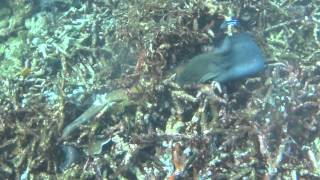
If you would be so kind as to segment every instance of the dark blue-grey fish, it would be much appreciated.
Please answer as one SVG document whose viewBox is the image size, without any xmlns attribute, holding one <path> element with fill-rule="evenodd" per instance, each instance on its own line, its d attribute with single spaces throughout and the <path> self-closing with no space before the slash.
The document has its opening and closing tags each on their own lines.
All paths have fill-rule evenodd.
<svg viewBox="0 0 320 180">
<path fill-rule="evenodd" d="M 196 83 L 204 83 L 212 81 L 223 83 L 255 75 L 263 70 L 266 62 L 261 50 L 256 43 L 252 36 L 248 33 L 238 33 L 231 36 L 225 38 L 221 46 L 214 51 L 201 54 L 191 59 L 186 63 L 177 68 L 177 76 L 176 80 L 178 84 L 183 85 L 191 84 Z"/>
</svg>

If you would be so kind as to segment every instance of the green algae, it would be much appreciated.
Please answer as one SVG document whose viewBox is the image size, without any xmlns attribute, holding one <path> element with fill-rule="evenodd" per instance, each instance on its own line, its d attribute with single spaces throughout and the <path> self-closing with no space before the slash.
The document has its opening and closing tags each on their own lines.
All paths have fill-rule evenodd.
<svg viewBox="0 0 320 180">
<path fill-rule="evenodd" d="M 15 77 L 19 73 L 23 66 L 22 61 L 23 60 L 21 60 L 24 55 L 25 45 L 25 41 L 19 37 L 13 37 L 8 39 L 8 41 L 4 44 L 0 45 L 0 54 L 2 58 L 0 66 L 0 76 L 2 77 L 11 78 Z"/>
</svg>

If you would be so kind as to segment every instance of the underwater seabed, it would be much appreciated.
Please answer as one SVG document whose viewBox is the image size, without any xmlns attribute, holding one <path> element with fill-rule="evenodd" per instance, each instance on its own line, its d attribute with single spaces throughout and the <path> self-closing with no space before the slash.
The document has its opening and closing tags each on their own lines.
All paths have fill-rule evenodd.
<svg viewBox="0 0 320 180">
<path fill-rule="evenodd" d="M 320 179 L 320 38 L 320 1 L 276 0 L 263 1 L 199 0 L 191 1 L 159 0 L 155 1 L 143 0 L 136 1 L 122 0 L 0 0 L 0 179 L 150 179 Z"/>
</svg>

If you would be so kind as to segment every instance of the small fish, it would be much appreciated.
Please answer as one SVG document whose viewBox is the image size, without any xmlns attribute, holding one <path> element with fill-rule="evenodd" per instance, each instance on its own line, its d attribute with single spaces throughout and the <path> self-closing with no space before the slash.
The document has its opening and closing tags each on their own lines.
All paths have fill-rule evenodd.
<svg viewBox="0 0 320 180">
<path fill-rule="evenodd" d="M 191 59 L 184 64 L 177 68 L 177 75 L 176 82 L 181 86 L 189 84 L 198 83 L 206 83 L 210 81 L 216 81 L 222 83 L 224 83 L 239 79 L 244 78 L 255 75 L 260 72 L 265 68 L 265 62 L 266 62 L 261 50 L 256 43 L 252 36 L 248 33 L 237 33 L 231 36 L 227 36 L 224 40 L 221 46 L 214 51 L 200 54 Z"/>
</svg>

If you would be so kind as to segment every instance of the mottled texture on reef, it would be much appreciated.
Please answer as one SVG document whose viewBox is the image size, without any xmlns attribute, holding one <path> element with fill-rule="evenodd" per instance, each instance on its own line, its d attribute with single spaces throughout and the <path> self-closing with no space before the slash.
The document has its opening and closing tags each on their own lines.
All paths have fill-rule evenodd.
<svg viewBox="0 0 320 180">
<path fill-rule="evenodd" d="M 318 0 L 303 1 L 297 0 L 242 1 L 184 0 L 138 0 L 80 0 L 65 1 L 57 0 L 0 0 L 0 154 L 0 179 L 170 179 L 320 179 L 320 155 L 320 69 L 319 12 L 320 4 Z M 207 50 L 207 46 L 218 45 L 226 34 L 235 34 L 241 31 L 251 33 L 262 52 L 272 63 L 257 76 L 226 84 L 221 93 L 216 92 L 211 85 L 203 84 L 182 88 L 175 82 L 175 73 L 180 65 Z M 220 29 L 224 21 L 233 17 L 239 20 L 239 27 Z M 113 102 L 111 107 L 104 104 L 93 110 L 96 98 L 106 94 L 106 102 Z"/>
</svg>

